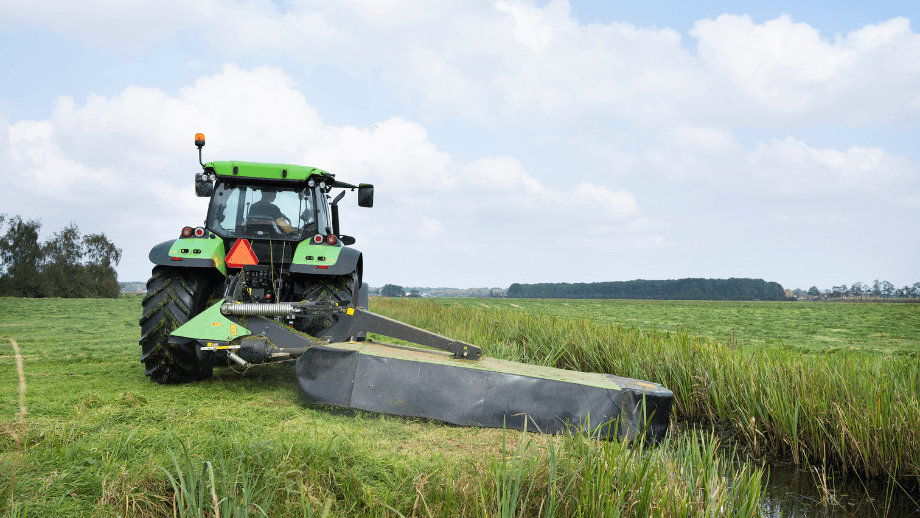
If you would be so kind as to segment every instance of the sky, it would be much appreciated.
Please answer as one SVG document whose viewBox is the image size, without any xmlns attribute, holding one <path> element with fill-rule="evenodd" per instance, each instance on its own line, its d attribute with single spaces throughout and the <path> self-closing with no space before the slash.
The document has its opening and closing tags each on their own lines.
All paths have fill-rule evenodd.
<svg viewBox="0 0 920 518">
<path fill-rule="evenodd" d="M 341 201 L 342 232 L 354 236 L 365 258 L 365 280 L 373 286 L 504 287 L 518 283 L 748 277 L 774 281 L 793 289 L 886 280 L 900 287 L 920 279 L 920 2 L 703 1 L 699 2 L 371 0 L 308 1 L 264 0 L 50 1 L 0 0 L 0 201 L 0 213 L 42 220 L 42 239 L 74 221 L 83 234 L 103 232 L 124 252 L 117 269 L 120 281 L 145 281 L 150 275 L 149 249 L 178 236 L 182 227 L 202 225 L 209 201 L 194 196 L 194 174 L 200 171 L 194 134 L 205 133 L 204 160 L 239 160 L 303 164 L 326 169 L 345 182 L 375 184 L 375 207 L 359 209 L 354 192 Z"/>
</svg>

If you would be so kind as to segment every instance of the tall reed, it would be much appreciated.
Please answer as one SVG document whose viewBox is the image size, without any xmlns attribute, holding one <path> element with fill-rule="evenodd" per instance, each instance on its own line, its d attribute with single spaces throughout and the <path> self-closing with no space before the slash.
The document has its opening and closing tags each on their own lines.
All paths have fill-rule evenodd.
<svg viewBox="0 0 920 518">
<path fill-rule="evenodd" d="M 730 422 L 756 454 L 775 453 L 790 456 L 795 463 L 827 463 L 868 477 L 920 478 L 920 371 L 920 359 L 914 356 L 806 355 L 770 348 L 746 354 L 721 342 L 700 337 L 685 329 L 669 332 L 595 323 L 585 319 L 561 318 L 549 315 L 442 305 L 430 300 L 373 299 L 371 310 L 423 328 L 482 346 L 484 354 L 505 359 L 576 370 L 607 373 L 660 382 L 675 392 L 675 413 L 682 419 Z"/>
<path fill-rule="evenodd" d="M 367 454 L 360 444 L 336 443 L 337 453 L 326 458 L 316 454 L 330 447 L 330 441 L 302 435 L 283 453 L 276 450 L 257 462 L 248 454 L 226 456 L 226 450 L 203 452 L 193 456 L 184 445 L 168 450 L 172 464 L 165 472 L 173 492 L 171 513 L 178 517 L 313 516 L 343 515 L 362 516 L 413 516 L 544 517 L 648 516 L 667 517 L 706 516 L 754 517 L 760 515 L 762 469 L 748 463 L 736 468 L 718 455 L 718 440 L 711 434 L 695 433 L 656 448 L 647 448 L 642 442 L 600 441 L 585 436 L 544 436 L 504 430 L 501 448 L 490 458 L 465 458 L 459 467 L 442 469 L 412 477 L 399 476 L 380 487 L 370 476 L 353 484 L 347 481 Z M 313 492 L 330 495 L 321 506 L 308 495 Z M 199 454 L 209 455 L 217 461 L 204 460 Z"/>
</svg>

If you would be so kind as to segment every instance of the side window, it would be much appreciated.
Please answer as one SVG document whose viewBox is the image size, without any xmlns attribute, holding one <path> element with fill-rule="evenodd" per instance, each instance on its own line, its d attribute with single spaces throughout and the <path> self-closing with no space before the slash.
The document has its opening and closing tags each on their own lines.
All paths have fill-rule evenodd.
<svg viewBox="0 0 920 518">
<path fill-rule="evenodd" d="M 214 197 L 212 203 L 210 223 L 213 230 L 220 232 L 226 235 L 232 235 L 236 232 L 239 216 L 238 212 L 240 208 L 239 203 L 240 194 L 237 190 L 230 188 L 225 184 L 220 184 Z"/>
<path fill-rule="evenodd" d="M 315 222 L 315 210 L 312 193 L 308 190 L 301 191 L 301 209 L 300 216 L 303 227 L 307 227 Z"/>
<path fill-rule="evenodd" d="M 331 217 L 326 196 L 324 190 L 318 187 L 315 190 L 318 209 L 318 220 L 319 218 L 317 231 L 321 232 L 325 232 L 327 228 L 332 229 Z"/>
</svg>

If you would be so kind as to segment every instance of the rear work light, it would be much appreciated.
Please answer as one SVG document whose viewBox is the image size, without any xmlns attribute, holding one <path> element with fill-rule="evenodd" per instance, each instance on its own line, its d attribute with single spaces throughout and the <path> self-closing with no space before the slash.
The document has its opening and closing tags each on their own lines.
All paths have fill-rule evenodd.
<svg viewBox="0 0 920 518">
<path fill-rule="evenodd" d="M 185 238 L 190 237 L 193 233 L 193 229 L 190 227 L 184 227 L 181 232 L 181 236 Z"/>
<path fill-rule="evenodd" d="M 333 245 L 335 244 L 337 240 L 335 235 L 334 235 L 331 234 L 326 237 L 326 241 L 329 245 Z"/>
<path fill-rule="evenodd" d="M 323 243 L 323 236 L 319 234 L 318 234 L 314 236 L 313 241 L 315 244 L 319 244 Z"/>
<path fill-rule="evenodd" d="M 205 235 L 205 229 L 201 227 L 197 227 L 194 231 L 195 236 L 199 238 L 204 237 Z"/>
</svg>

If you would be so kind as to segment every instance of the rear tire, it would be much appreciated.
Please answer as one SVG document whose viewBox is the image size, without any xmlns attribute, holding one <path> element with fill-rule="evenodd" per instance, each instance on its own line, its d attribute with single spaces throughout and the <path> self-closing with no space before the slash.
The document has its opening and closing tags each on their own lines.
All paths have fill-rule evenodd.
<svg viewBox="0 0 920 518">
<path fill-rule="evenodd" d="M 189 268 L 178 268 L 158 265 L 154 267 L 151 279 L 147 283 L 147 294 L 143 300 L 143 314 L 140 320 L 141 332 L 140 344 L 142 351 L 141 361 L 145 364 L 145 374 L 153 381 L 163 384 L 175 384 L 192 382 L 210 377 L 213 371 L 213 358 L 208 354 L 203 354 L 197 349 L 195 340 L 187 340 L 179 344 L 169 343 L 170 333 L 204 310 L 213 287 L 207 276 L 199 274 Z"/>
<path fill-rule="evenodd" d="M 358 279 L 357 270 L 349 274 L 338 276 L 315 276 L 304 295 L 303 300 L 314 302 L 319 301 L 329 301 L 342 304 L 349 301 L 349 306 L 354 307 L 358 305 Z M 323 331 L 338 322 L 339 314 L 329 314 L 324 316 L 319 316 L 307 321 L 301 331 L 315 337 L 320 337 Z"/>
</svg>

